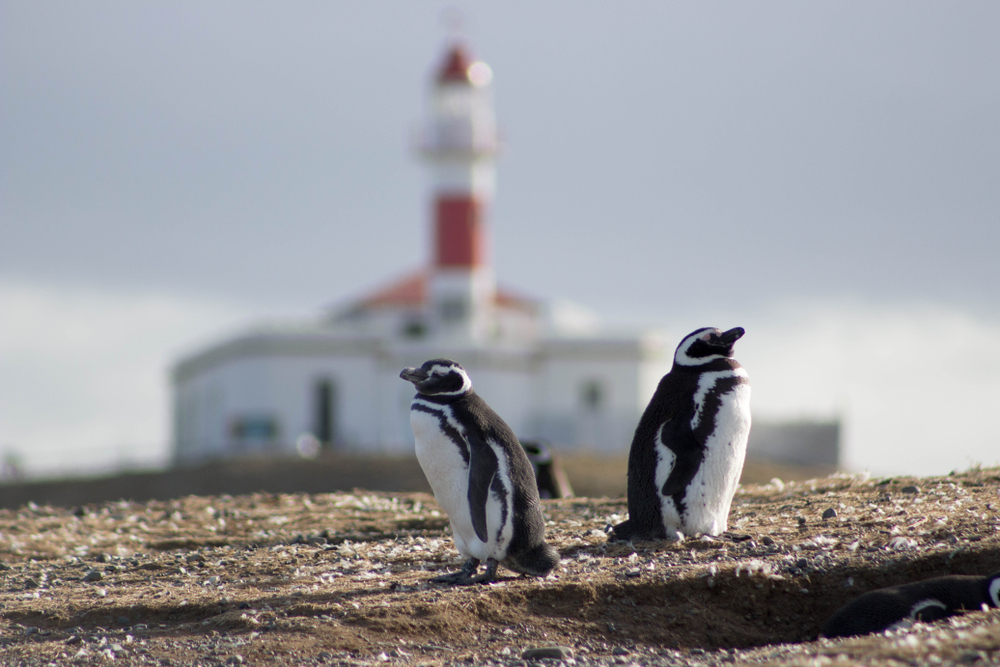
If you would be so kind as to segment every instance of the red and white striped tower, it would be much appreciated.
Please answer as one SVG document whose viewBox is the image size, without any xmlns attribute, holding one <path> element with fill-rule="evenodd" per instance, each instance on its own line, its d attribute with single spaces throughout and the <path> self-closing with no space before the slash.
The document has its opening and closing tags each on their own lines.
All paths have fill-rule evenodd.
<svg viewBox="0 0 1000 667">
<path fill-rule="evenodd" d="M 493 197 L 495 185 L 495 161 L 498 145 L 497 129 L 490 87 L 492 72 L 487 64 L 471 60 L 463 44 L 453 41 L 436 73 L 430 103 L 429 120 L 423 134 L 422 151 L 432 167 L 433 218 L 432 261 L 428 291 L 429 321 L 434 335 L 450 343 L 477 343 L 487 338 L 494 327 L 496 285 L 489 257 L 486 214 Z"/>
</svg>

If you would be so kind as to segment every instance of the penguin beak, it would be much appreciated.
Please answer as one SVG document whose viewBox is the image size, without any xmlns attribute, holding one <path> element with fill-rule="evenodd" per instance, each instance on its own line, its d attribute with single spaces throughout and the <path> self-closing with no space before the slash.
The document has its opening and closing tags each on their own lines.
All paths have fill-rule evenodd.
<svg viewBox="0 0 1000 667">
<path fill-rule="evenodd" d="M 400 374 L 400 378 L 416 384 L 425 380 L 428 378 L 428 372 L 421 368 L 407 367 Z"/>
<path fill-rule="evenodd" d="M 718 343 L 720 343 L 726 347 L 730 347 L 745 334 L 745 330 L 741 327 L 736 327 L 725 332 L 718 336 Z"/>
</svg>

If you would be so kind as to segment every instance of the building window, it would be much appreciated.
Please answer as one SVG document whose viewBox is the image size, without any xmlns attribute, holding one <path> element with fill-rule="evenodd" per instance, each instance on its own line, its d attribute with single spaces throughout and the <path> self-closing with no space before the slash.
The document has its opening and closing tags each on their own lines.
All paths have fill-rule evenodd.
<svg viewBox="0 0 1000 667">
<path fill-rule="evenodd" d="M 336 416 L 335 412 L 336 388 L 332 380 L 322 379 L 315 384 L 314 391 L 314 403 L 313 432 L 320 444 L 322 449 L 330 449 L 335 441 L 336 431 Z"/>
<path fill-rule="evenodd" d="M 276 417 L 269 415 L 245 415 L 233 419 L 230 424 L 230 436 L 235 445 L 242 450 L 254 450 L 267 448 L 278 443 L 280 436 L 280 430 L 279 423 Z"/>
<path fill-rule="evenodd" d="M 583 407 L 589 411 L 597 411 L 601 409 L 605 401 L 605 392 L 602 382 L 595 380 L 589 380 L 582 383 L 580 396 Z"/>
<path fill-rule="evenodd" d="M 418 319 L 414 319 L 408 321 L 403 328 L 402 333 L 405 338 L 418 339 L 423 338 L 427 332 L 427 328 L 424 322 Z"/>
</svg>

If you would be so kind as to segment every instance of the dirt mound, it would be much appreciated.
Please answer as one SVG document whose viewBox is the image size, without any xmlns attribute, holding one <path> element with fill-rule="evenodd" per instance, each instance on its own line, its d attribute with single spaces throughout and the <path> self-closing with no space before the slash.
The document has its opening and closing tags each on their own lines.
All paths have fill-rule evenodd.
<svg viewBox="0 0 1000 667">
<path fill-rule="evenodd" d="M 32 505 L 0 512 L 1 595 L 0 660 L 3 664 L 174 664 L 339 665 L 373 662 L 396 664 L 518 664 L 525 648 L 560 645 L 572 649 L 577 664 L 719 664 L 737 662 L 823 664 L 841 653 L 857 664 L 923 663 L 933 655 L 945 663 L 1000 663 L 1000 619 L 995 611 L 977 612 L 932 626 L 920 624 L 897 634 L 838 641 L 814 640 L 820 626 L 837 607 L 866 590 L 949 573 L 981 574 L 1000 570 L 1000 470 L 978 470 L 942 478 L 870 480 L 848 476 L 742 488 L 733 505 L 729 537 L 668 543 L 607 544 L 605 528 L 627 512 L 624 499 L 574 499 L 545 501 L 549 539 L 564 558 L 556 572 L 544 580 L 516 577 L 504 570 L 501 583 L 457 590 L 426 583 L 428 577 L 460 566 L 443 514 L 428 494 L 350 493 L 188 497 L 171 501 L 103 503 L 72 510 Z"/>
</svg>

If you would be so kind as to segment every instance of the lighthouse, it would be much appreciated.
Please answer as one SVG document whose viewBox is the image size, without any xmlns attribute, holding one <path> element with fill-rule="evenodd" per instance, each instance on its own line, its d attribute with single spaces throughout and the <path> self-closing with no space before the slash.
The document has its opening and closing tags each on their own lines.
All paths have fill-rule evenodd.
<svg viewBox="0 0 1000 667">
<path fill-rule="evenodd" d="M 470 373 L 478 391 L 521 438 L 543 438 L 561 446 L 613 451 L 625 447 L 660 378 L 670 369 L 673 348 L 653 332 L 614 336 L 578 325 L 579 318 L 564 318 L 546 302 L 497 283 L 490 255 L 489 212 L 494 197 L 498 136 L 492 98 L 490 67 L 472 58 L 464 43 L 452 39 L 431 68 L 430 84 L 416 142 L 429 177 L 426 218 L 399 223 L 424 226 L 427 246 L 419 265 L 375 288 L 345 300 L 313 319 L 252 327 L 179 360 L 174 369 L 175 459 L 185 463 L 228 457 L 314 450 L 317 441 L 321 448 L 351 452 L 412 454 L 414 439 L 409 417 L 413 386 L 399 379 L 399 370 L 440 356 L 456 360 Z"/>
<path fill-rule="evenodd" d="M 495 190 L 495 162 L 498 146 L 497 127 L 492 100 L 492 73 L 487 63 L 472 60 L 464 44 L 452 42 L 434 74 L 426 122 L 422 132 L 420 150 L 430 167 L 431 185 L 431 256 L 426 307 L 426 321 L 435 339 L 455 345 L 478 345 L 496 335 L 496 283 L 490 260 L 488 214 Z"/>
</svg>

